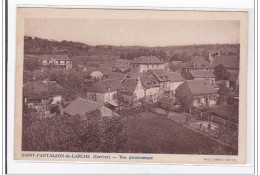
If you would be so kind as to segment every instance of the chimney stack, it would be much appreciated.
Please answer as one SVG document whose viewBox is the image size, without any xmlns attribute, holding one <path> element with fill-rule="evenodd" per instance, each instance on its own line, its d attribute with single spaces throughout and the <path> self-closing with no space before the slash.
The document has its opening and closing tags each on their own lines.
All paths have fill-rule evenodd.
<svg viewBox="0 0 260 175">
<path fill-rule="evenodd" d="M 209 52 L 209 62 L 212 62 L 214 58 L 213 55 L 213 53 L 211 52 Z"/>
</svg>

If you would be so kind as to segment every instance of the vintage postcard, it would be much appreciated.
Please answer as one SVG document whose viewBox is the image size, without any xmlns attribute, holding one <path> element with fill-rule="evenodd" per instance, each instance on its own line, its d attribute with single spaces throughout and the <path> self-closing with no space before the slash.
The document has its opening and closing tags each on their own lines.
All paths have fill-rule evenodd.
<svg viewBox="0 0 260 175">
<path fill-rule="evenodd" d="M 41 8 L 17 8 L 17 20 L 15 124 L 15 160 L 48 161 L 145 163 L 204 164 L 246 164 L 246 117 L 247 66 L 248 12 L 147 10 Z"/>
</svg>

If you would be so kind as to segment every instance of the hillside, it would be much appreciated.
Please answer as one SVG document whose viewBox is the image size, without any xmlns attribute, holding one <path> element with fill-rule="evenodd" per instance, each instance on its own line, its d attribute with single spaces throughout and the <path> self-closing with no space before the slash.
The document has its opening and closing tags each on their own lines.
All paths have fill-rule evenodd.
<svg viewBox="0 0 260 175">
<path fill-rule="evenodd" d="M 218 51 L 222 54 L 234 54 L 239 55 L 240 45 L 238 44 L 218 44 L 196 45 L 175 46 L 157 47 L 133 46 L 118 46 L 102 45 L 92 46 L 84 43 L 68 41 L 58 41 L 43 39 L 37 37 L 33 38 L 29 36 L 24 36 L 24 54 L 67 54 L 69 57 L 74 58 L 77 56 L 84 56 L 83 60 L 88 61 L 110 61 L 118 58 L 131 60 L 136 57 L 145 55 L 150 56 L 156 56 L 166 61 L 179 60 L 185 62 L 191 60 L 195 56 L 199 55 L 205 57 L 203 58 L 208 58 L 208 53 L 214 51 Z"/>
</svg>

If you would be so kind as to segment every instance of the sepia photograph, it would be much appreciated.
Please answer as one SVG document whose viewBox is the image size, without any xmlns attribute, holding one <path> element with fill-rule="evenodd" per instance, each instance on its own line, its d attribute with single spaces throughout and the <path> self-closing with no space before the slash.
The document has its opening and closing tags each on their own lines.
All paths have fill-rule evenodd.
<svg viewBox="0 0 260 175">
<path fill-rule="evenodd" d="M 16 159 L 69 158 L 83 158 L 85 162 L 91 160 L 100 161 L 119 161 L 123 160 L 153 162 L 190 162 L 186 160 L 175 160 L 170 157 L 177 155 L 198 156 L 208 156 L 201 158 L 205 163 L 216 162 L 218 158 L 206 160 L 211 156 L 223 156 L 222 163 L 236 163 L 245 161 L 246 129 L 246 60 L 247 48 L 245 39 L 247 35 L 244 28 L 247 13 L 232 12 L 225 14 L 227 12 L 165 12 L 169 17 L 152 17 L 165 11 L 130 10 L 74 9 L 71 17 L 61 11 L 57 14 L 64 14 L 63 19 L 59 15 L 50 17 L 55 9 L 26 9 L 18 10 L 18 24 L 22 29 L 17 36 L 16 119 L 16 155 Z M 38 11 L 48 15 L 33 16 L 33 12 Z M 19 15 L 23 18 L 21 26 L 19 22 Z M 167 159 L 155 156 L 171 156 Z M 32 17 L 24 17 L 29 14 L 31 10 Z M 86 12 L 82 16 L 78 16 L 82 11 Z M 62 153 L 74 153 L 67 156 Z M 238 156 L 244 157 L 239 162 Z M 233 159 L 227 160 L 230 155 Z"/>
</svg>

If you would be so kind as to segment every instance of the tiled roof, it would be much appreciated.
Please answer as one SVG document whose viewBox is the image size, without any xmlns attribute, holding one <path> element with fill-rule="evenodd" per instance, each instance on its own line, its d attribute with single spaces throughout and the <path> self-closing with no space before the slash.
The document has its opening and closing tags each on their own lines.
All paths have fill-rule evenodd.
<svg viewBox="0 0 260 175">
<path fill-rule="evenodd" d="M 101 67 L 97 69 L 103 74 L 103 75 L 108 76 L 112 73 L 112 70 L 109 68 L 105 67 Z"/>
<path fill-rule="evenodd" d="M 39 59 L 44 60 L 51 60 L 51 57 L 53 57 L 57 60 L 64 60 L 69 61 L 73 60 L 69 58 L 68 55 L 37 55 Z"/>
<path fill-rule="evenodd" d="M 236 81 L 238 79 L 238 75 L 240 74 L 234 72 L 230 72 L 229 78 L 228 76 L 229 81 Z"/>
<path fill-rule="evenodd" d="M 131 61 L 132 60 L 122 59 L 119 58 L 115 60 L 117 63 L 128 63 L 128 65 Z"/>
<path fill-rule="evenodd" d="M 239 67 L 239 56 L 235 55 L 222 55 L 218 56 L 214 57 L 214 58 L 211 64 L 212 67 L 215 67 L 221 64 L 226 68 L 234 69 L 238 69 Z"/>
<path fill-rule="evenodd" d="M 190 90 L 190 92 L 194 95 L 198 95 L 213 94 L 217 94 L 217 92 L 214 87 L 214 86 L 209 84 L 207 81 L 201 80 L 187 80 L 184 84 L 188 86 Z"/>
<path fill-rule="evenodd" d="M 127 76 L 127 74 L 126 73 L 112 72 L 107 79 L 117 79 L 121 81 L 122 82 Z"/>
<path fill-rule="evenodd" d="M 122 87 L 121 81 L 117 79 L 104 79 L 106 80 L 101 80 L 96 83 L 91 87 L 87 89 L 89 92 L 104 93 L 111 91 L 109 92 L 111 92 L 120 90 Z"/>
<path fill-rule="evenodd" d="M 182 61 L 171 61 L 171 64 L 178 64 L 182 63 Z"/>
<path fill-rule="evenodd" d="M 152 73 L 159 82 L 164 82 L 168 81 L 175 82 L 185 81 L 185 79 L 177 72 L 169 72 L 163 69 L 157 69 L 153 70 L 149 70 L 148 69 L 147 74 Z"/>
<path fill-rule="evenodd" d="M 215 77 L 213 73 L 207 70 L 195 70 L 191 71 L 192 76 L 195 78 L 214 78 Z"/>
<path fill-rule="evenodd" d="M 132 94 L 133 94 L 135 90 L 138 83 L 138 80 L 134 78 L 126 78 L 123 83 L 122 85 L 122 89 L 121 92 Z"/>
<path fill-rule="evenodd" d="M 80 97 L 79 97 L 73 101 L 67 106 L 64 108 L 64 112 L 68 114 L 73 116 L 77 115 L 84 116 L 85 114 L 95 110 L 100 109 L 103 105 L 99 103 L 92 101 L 84 99 Z"/>
<path fill-rule="evenodd" d="M 157 69 L 153 70 L 148 70 L 151 71 L 158 81 L 161 82 L 169 81 L 169 79 L 168 75 L 164 69 Z"/>
<path fill-rule="evenodd" d="M 158 57 L 152 56 L 140 56 L 142 57 L 137 57 L 139 58 L 134 59 L 133 63 L 136 64 L 163 64 L 163 63 Z"/>
<path fill-rule="evenodd" d="M 68 55 L 51 55 L 57 60 L 63 60 L 70 61 L 73 60 L 69 58 Z"/>
<path fill-rule="evenodd" d="M 114 67 L 117 68 L 130 68 L 129 63 L 123 62 L 118 62 L 120 63 L 116 63 Z"/>
<path fill-rule="evenodd" d="M 61 94 L 62 88 L 54 81 L 39 81 L 37 82 L 29 82 L 24 85 L 23 89 L 23 93 L 24 97 L 28 98 L 29 99 L 45 99 L 51 97 L 49 96 L 59 95 Z"/>
<path fill-rule="evenodd" d="M 49 92 L 50 92 L 50 95 L 57 95 L 61 94 L 61 92 L 62 88 L 55 82 L 57 81 L 46 81 L 48 82 L 44 82 L 47 84 Z"/>
<path fill-rule="evenodd" d="M 143 75 L 140 79 L 143 86 L 147 89 L 154 87 L 159 87 L 159 83 L 158 82 L 153 75 Z"/>
<path fill-rule="evenodd" d="M 127 77 L 132 78 L 139 78 L 145 74 L 143 73 L 136 73 L 128 72 L 127 75 Z"/>
<path fill-rule="evenodd" d="M 192 68 L 196 69 L 197 67 L 197 69 L 208 68 L 210 67 L 210 63 L 203 58 L 204 57 L 199 56 L 195 56 L 191 61 L 183 63 L 182 66 L 182 68 Z"/>
<path fill-rule="evenodd" d="M 180 73 L 176 72 L 166 72 L 168 76 L 170 82 L 178 82 L 185 81 L 185 80 L 181 75 Z"/>
</svg>

